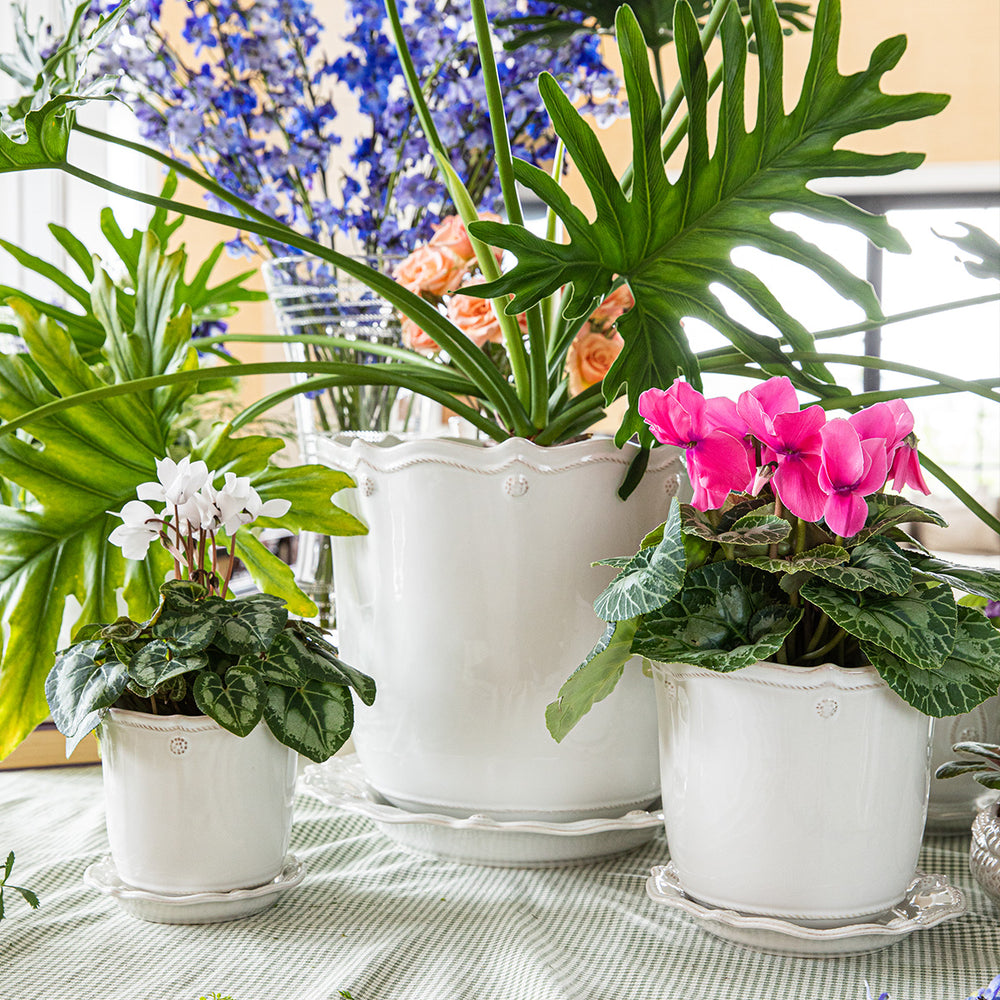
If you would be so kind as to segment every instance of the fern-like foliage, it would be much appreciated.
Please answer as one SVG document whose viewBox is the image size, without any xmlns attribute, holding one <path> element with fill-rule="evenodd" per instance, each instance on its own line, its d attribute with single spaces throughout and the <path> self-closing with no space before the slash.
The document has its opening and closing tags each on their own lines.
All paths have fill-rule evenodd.
<svg viewBox="0 0 1000 1000">
<path fill-rule="evenodd" d="M 570 290 L 564 315 L 570 320 L 586 316 L 617 275 L 625 277 L 636 305 L 618 324 L 626 345 L 603 383 L 608 402 L 627 390 L 630 407 L 617 439 L 623 441 L 644 428 L 635 408 L 638 395 L 649 386 L 666 386 L 680 373 L 700 386 L 699 365 L 681 326 L 684 316 L 707 321 L 764 372 L 789 375 L 800 388 L 822 397 L 840 392 L 822 365 L 796 366 L 781 353 L 783 341 L 802 351 L 813 350 L 813 338 L 754 273 L 731 261 L 734 248 L 749 245 L 805 266 L 876 319 L 881 312 L 871 287 L 821 250 L 771 221 L 776 212 L 791 212 L 852 227 L 883 249 L 905 253 L 907 243 L 882 217 L 870 215 L 836 197 L 819 194 L 806 185 L 819 178 L 889 174 L 919 165 L 922 153 L 875 155 L 834 148 L 847 136 L 940 112 L 949 97 L 931 94 L 887 95 L 879 87 L 882 76 L 897 64 L 907 45 L 903 35 L 884 41 L 875 50 L 866 69 L 850 75 L 840 74 L 837 63 L 841 16 L 839 0 L 823 0 L 817 11 L 810 59 L 796 107 L 786 114 L 783 102 L 783 36 L 774 0 L 751 0 L 751 16 L 759 63 L 756 123 L 749 132 L 744 124 L 748 32 L 734 3 L 725 15 L 721 32 L 723 75 L 715 150 L 708 141 L 708 73 L 695 17 L 688 3 L 680 0 L 675 9 L 674 40 L 689 122 L 685 163 L 676 182 L 668 179 L 661 152 L 661 110 L 640 27 L 628 6 L 618 10 L 616 28 L 631 113 L 633 176 L 625 186 L 616 177 L 594 133 L 549 75 L 538 83 L 556 129 L 593 197 L 597 215 L 591 222 L 548 174 L 522 161 L 515 161 L 515 176 L 555 211 L 565 225 L 568 243 L 550 242 L 516 226 L 487 222 L 474 223 L 471 231 L 485 242 L 512 251 L 518 264 L 498 280 L 477 288 L 482 296 L 514 295 L 506 311 L 519 314 L 566 285 Z M 780 331 L 780 338 L 758 334 L 729 316 L 711 286 L 728 288 Z"/>
</svg>

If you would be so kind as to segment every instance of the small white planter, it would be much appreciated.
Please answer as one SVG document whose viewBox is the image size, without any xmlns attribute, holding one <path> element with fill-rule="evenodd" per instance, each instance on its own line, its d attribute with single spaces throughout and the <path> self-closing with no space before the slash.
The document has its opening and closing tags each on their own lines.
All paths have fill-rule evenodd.
<svg viewBox="0 0 1000 1000">
<path fill-rule="evenodd" d="M 686 894 L 708 905 L 830 926 L 869 917 L 891 908 L 903 898 L 915 872 L 923 831 L 929 783 L 930 722 L 891 691 L 872 668 L 845 669 L 830 664 L 809 668 L 760 663 L 726 674 L 686 665 L 656 665 L 665 827 L 671 854 Z"/>
<path fill-rule="evenodd" d="M 353 739 L 368 780 L 388 801 L 407 810 L 457 816 L 484 813 L 497 819 L 557 822 L 620 815 L 658 796 L 655 708 L 651 682 L 633 662 L 613 695 L 600 703 L 560 745 L 549 737 L 544 709 L 602 632 L 591 603 L 615 571 L 590 566 L 594 560 L 632 552 L 649 528 L 664 519 L 678 480 L 677 451 L 657 448 L 639 489 L 624 503 L 615 495 L 634 453 L 601 438 L 547 449 L 517 438 L 487 448 L 476 442 L 436 439 L 383 444 L 353 438 L 341 443 L 319 442 L 321 460 L 354 476 L 359 488 L 337 496 L 371 528 L 368 536 L 333 539 L 340 648 L 346 661 L 377 679 L 379 694 L 372 709 L 359 706 Z"/>
<path fill-rule="evenodd" d="M 121 879 L 131 887 L 162 893 L 224 892 L 266 884 L 281 871 L 289 843 L 297 759 L 293 751 L 278 742 L 263 723 L 244 738 L 236 737 L 205 716 L 159 716 L 111 708 L 100 729 L 108 833 L 113 861 Z"/>
</svg>

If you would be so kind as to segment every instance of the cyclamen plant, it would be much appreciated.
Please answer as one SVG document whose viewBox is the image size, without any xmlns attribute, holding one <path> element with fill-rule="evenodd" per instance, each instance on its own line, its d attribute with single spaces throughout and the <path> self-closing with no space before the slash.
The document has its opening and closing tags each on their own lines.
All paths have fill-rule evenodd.
<svg viewBox="0 0 1000 1000">
<path fill-rule="evenodd" d="M 307 621 L 290 620 L 282 597 L 259 593 L 227 601 L 233 558 L 222 569 L 218 557 L 219 546 L 260 517 L 279 518 L 289 512 L 289 501 L 275 498 L 263 503 L 247 479 L 227 472 L 221 486 L 204 462 L 184 458 L 177 463 L 167 457 L 157 462 L 158 481 L 139 485 L 136 499 L 126 504 L 110 537 L 127 559 L 144 560 L 150 545 L 157 540 L 174 559 L 174 576 L 160 588 L 161 602 L 149 621 L 137 622 L 124 616 L 109 624 L 94 623 L 79 631 L 72 645 L 59 652 L 46 681 L 46 694 L 56 727 L 67 737 L 68 751 L 97 726 L 111 706 L 158 714 L 206 715 L 237 736 L 247 736 L 263 719 L 278 741 L 320 763 L 337 751 L 350 735 L 353 725 L 352 688 L 366 705 L 374 703 L 375 681 L 341 661 L 325 633 Z M 147 501 L 164 504 L 156 512 Z"/>
<path fill-rule="evenodd" d="M 609 625 L 589 657 L 565 684 L 545 714 L 551 734 L 560 741 L 595 702 L 610 693 L 633 653 L 655 661 L 689 663 L 726 673 L 762 660 L 808 667 L 830 662 L 849 668 L 872 664 L 892 689 L 918 710 L 937 717 L 963 713 L 997 692 L 1000 681 L 1000 632 L 978 609 L 957 604 L 953 588 L 990 600 L 1000 599 L 1000 571 L 954 565 L 931 555 L 899 525 L 912 522 L 944 523 L 937 514 L 886 490 L 911 486 L 927 493 L 917 456 L 912 415 L 903 401 L 879 402 L 846 418 L 829 419 L 818 405 L 801 410 L 793 386 L 785 377 L 775 377 L 743 393 L 738 400 L 708 399 L 679 379 L 668 390 L 650 389 L 641 395 L 638 408 L 657 440 L 684 449 L 693 492 L 691 505 L 673 501 L 667 521 L 645 538 L 637 556 L 604 561 L 621 571 L 595 602 L 595 612 Z"/>
</svg>

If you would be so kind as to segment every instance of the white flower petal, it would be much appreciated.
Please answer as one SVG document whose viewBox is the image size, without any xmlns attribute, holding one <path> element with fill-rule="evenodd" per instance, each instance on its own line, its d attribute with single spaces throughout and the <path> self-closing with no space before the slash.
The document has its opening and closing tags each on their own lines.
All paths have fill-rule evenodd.
<svg viewBox="0 0 1000 1000">
<path fill-rule="evenodd" d="M 257 516 L 262 516 L 276 518 L 282 517 L 287 514 L 291 507 L 291 502 L 285 499 L 275 498 L 262 503 Z"/>
</svg>

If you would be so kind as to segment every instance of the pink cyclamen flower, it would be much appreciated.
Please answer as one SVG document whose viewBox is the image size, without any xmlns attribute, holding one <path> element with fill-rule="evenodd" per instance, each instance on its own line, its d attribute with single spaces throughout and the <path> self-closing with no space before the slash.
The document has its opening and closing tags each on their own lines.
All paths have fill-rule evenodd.
<svg viewBox="0 0 1000 1000">
<path fill-rule="evenodd" d="M 930 491 L 925 482 L 919 462 L 917 447 L 917 440 L 914 434 L 909 434 L 899 445 L 892 456 L 889 476 L 892 480 L 893 489 L 898 491 L 908 486 L 914 488 L 929 496 Z"/>
<path fill-rule="evenodd" d="M 746 427 L 731 400 L 723 398 L 706 399 L 687 383 L 677 379 L 668 390 L 648 389 L 640 395 L 637 408 L 658 441 L 684 449 L 689 476 L 693 489 L 692 505 L 701 510 L 720 508 L 730 492 L 746 490 L 753 478 L 753 466 L 750 449 L 744 438 Z"/>
<path fill-rule="evenodd" d="M 916 449 L 917 439 L 912 433 L 914 418 L 905 401 L 897 399 L 875 404 L 850 416 L 849 421 L 860 432 L 862 439 L 881 437 L 885 440 L 889 468 L 888 475 L 893 481 L 893 489 L 898 490 L 910 485 L 926 495 L 930 493 L 923 478 Z"/>
<path fill-rule="evenodd" d="M 826 420 L 825 412 L 818 404 L 801 411 L 793 385 L 787 377 L 774 377 L 740 395 L 737 405 L 738 413 L 746 422 L 751 434 L 764 445 L 763 462 L 776 464 L 772 482 L 772 489 L 791 513 L 808 521 L 817 521 L 822 516 L 828 497 L 818 483 L 822 444 L 821 430 Z"/>
<path fill-rule="evenodd" d="M 855 535 L 864 525 L 869 511 L 864 497 L 878 491 L 885 482 L 888 464 L 884 438 L 863 438 L 857 428 L 846 419 L 838 418 L 828 422 L 822 429 L 822 459 L 819 474 L 819 484 L 828 495 L 823 514 L 829 528 L 838 535 L 846 538 Z"/>
</svg>

